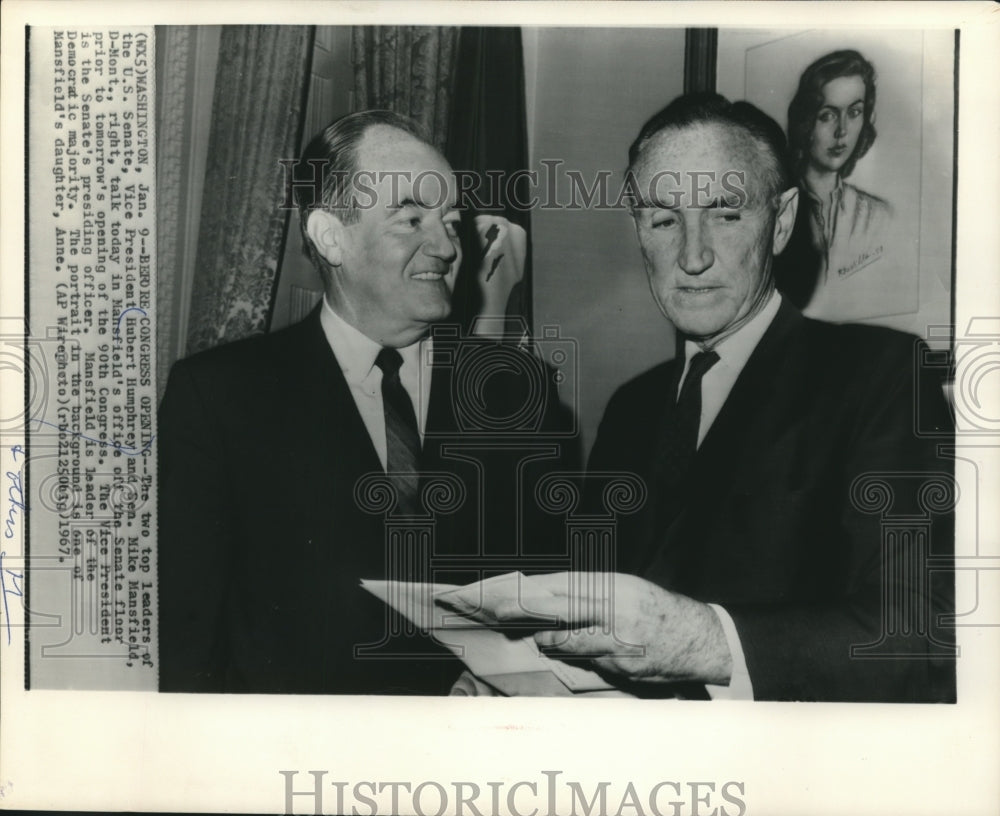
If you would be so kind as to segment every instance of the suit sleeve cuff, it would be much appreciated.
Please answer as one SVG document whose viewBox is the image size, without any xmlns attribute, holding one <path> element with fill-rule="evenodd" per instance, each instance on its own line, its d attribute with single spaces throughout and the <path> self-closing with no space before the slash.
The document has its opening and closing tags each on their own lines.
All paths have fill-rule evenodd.
<svg viewBox="0 0 1000 816">
<path fill-rule="evenodd" d="M 723 629 L 732 660 L 732 674 L 728 685 L 720 685 L 706 684 L 706 689 L 711 699 L 748 700 L 753 700 L 753 689 L 740 639 L 734 623 L 728 612 L 718 604 L 708 604 L 717 616 Z"/>
</svg>

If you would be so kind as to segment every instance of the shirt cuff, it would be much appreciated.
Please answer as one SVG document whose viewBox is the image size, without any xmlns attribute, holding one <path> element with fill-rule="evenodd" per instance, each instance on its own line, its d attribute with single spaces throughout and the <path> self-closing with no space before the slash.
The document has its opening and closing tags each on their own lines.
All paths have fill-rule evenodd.
<svg viewBox="0 0 1000 816">
<path fill-rule="evenodd" d="M 706 684 L 706 689 L 711 699 L 748 700 L 753 700 L 753 689 L 740 639 L 734 623 L 728 612 L 721 605 L 707 604 L 716 614 L 723 629 L 732 660 L 732 674 L 728 685 L 720 685 Z"/>
</svg>

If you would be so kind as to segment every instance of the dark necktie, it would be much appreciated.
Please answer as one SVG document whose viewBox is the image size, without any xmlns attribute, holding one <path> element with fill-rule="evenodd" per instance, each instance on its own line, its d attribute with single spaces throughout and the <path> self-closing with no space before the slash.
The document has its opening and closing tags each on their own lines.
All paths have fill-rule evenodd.
<svg viewBox="0 0 1000 816">
<path fill-rule="evenodd" d="M 719 360 L 718 354 L 714 351 L 697 353 L 692 358 L 677 401 L 665 420 L 665 426 L 661 429 L 656 445 L 650 501 L 653 509 L 647 516 L 645 542 L 640 552 L 636 566 L 640 574 L 648 567 L 659 551 L 661 538 L 683 508 L 685 491 L 681 489 L 683 479 L 690 466 L 696 452 L 701 410 L 701 387 L 703 375 Z"/>
<path fill-rule="evenodd" d="M 658 450 L 663 479 L 662 484 L 667 490 L 674 490 L 688 469 L 696 451 L 700 422 L 702 401 L 701 388 L 703 377 L 719 359 L 719 355 L 713 351 L 706 352 L 702 351 L 692 357 L 675 406 L 669 417 L 669 424 L 664 433 Z"/>
<path fill-rule="evenodd" d="M 398 498 L 395 512 L 406 515 L 413 515 L 418 509 L 419 466 L 421 445 L 417 421 L 412 402 L 400 380 L 399 371 L 403 361 L 399 352 L 392 348 L 382 348 L 374 362 L 382 370 L 382 391 L 387 452 L 386 471 L 396 489 Z"/>
</svg>

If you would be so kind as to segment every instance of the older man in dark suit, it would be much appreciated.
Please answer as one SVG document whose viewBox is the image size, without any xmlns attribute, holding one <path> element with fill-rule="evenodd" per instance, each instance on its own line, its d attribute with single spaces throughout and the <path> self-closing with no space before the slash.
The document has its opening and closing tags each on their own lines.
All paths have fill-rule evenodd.
<svg viewBox="0 0 1000 816">
<path fill-rule="evenodd" d="M 773 700 L 948 701 L 955 699 L 954 649 L 941 625 L 953 609 L 951 467 L 936 448 L 952 427 L 940 384 L 916 375 L 923 344 L 914 337 L 873 326 L 835 325 L 806 319 L 775 291 L 772 268 L 796 221 L 797 192 L 782 163 L 785 141 L 778 125 L 748 103 L 732 103 L 714 94 L 678 98 L 645 125 L 629 151 L 630 168 L 640 197 L 632 212 L 653 298 L 678 332 L 677 356 L 621 387 L 607 407 L 587 468 L 592 482 L 602 473 L 636 473 L 648 491 L 643 511 L 618 519 L 617 570 L 610 583 L 560 573 L 523 580 L 520 597 L 489 610 L 501 622 L 557 614 L 565 625 L 536 633 L 536 641 L 557 657 L 586 660 L 624 690 L 652 695 L 709 695 Z M 930 434 L 917 434 L 915 416 Z"/>
<path fill-rule="evenodd" d="M 444 555 L 472 581 L 485 554 L 516 558 L 523 532 L 536 529 L 516 512 L 536 470 L 559 460 L 558 446 L 539 443 L 538 430 L 552 427 L 558 404 L 547 369 L 530 353 L 430 329 L 448 317 L 461 254 L 455 182 L 448 163 L 408 118 L 373 110 L 338 120 L 312 141 L 299 166 L 308 181 L 295 186 L 306 247 L 324 282 L 325 299 L 305 321 L 280 332 L 224 346 L 179 362 L 172 371 L 158 420 L 161 468 L 159 552 L 160 690 L 323 693 L 446 693 L 461 667 L 446 651 L 418 632 L 393 632 L 403 622 L 360 586 L 361 578 L 431 580 L 440 575 L 431 562 Z"/>
</svg>

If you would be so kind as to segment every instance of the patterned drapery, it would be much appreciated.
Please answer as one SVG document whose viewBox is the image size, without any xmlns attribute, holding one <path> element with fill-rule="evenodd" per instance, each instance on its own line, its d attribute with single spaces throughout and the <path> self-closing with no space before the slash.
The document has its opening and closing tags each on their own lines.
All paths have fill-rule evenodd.
<svg viewBox="0 0 1000 816">
<path fill-rule="evenodd" d="M 280 209 L 284 171 L 278 159 L 295 157 L 300 136 L 313 31 L 309 26 L 224 26 L 221 35 L 195 277 L 186 350 L 187 354 L 267 330 L 289 212 Z"/>
<path fill-rule="evenodd" d="M 452 79 L 459 29 L 445 27 L 383 26 L 363 26 L 352 29 L 352 59 L 355 81 L 354 110 L 388 109 L 415 119 L 426 128 L 436 146 L 444 152 L 448 132 Z"/>
<path fill-rule="evenodd" d="M 185 115 L 189 91 L 188 72 L 193 26 L 161 26 L 156 31 L 157 87 L 156 121 L 157 171 L 157 265 L 156 322 L 158 401 L 164 392 L 170 367 L 180 355 L 179 348 L 183 338 L 177 337 L 179 289 L 183 279 L 183 248 L 184 228 L 182 210 L 184 173 Z"/>
</svg>

